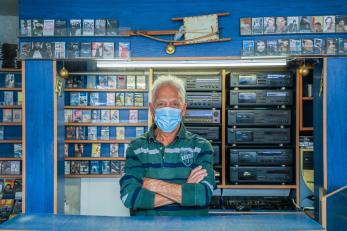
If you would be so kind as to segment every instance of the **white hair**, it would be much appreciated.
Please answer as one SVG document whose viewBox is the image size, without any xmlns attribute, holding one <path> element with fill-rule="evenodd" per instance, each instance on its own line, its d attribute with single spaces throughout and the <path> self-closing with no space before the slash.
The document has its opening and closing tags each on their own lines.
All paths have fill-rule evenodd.
<svg viewBox="0 0 347 231">
<path fill-rule="evenodd" d="M 175 88 L 176 88 L 177 91 L 182 103 L 185 103 L 185 99 L 186 93 L 184 81 L 174 76 L 169 75 L 167 76 L 161 76 L 156 79 L 152 87 L 152 93 L 151 91 L 152 97 L 152 102 L 154 103 L 156 100 L 156 95 L 159 89 L 163 86 L 171 86 Z"/>
</svg>

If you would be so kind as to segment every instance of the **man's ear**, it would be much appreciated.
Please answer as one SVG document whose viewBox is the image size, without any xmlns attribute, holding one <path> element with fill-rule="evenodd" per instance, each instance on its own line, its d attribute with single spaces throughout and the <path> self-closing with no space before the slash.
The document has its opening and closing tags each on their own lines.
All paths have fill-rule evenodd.
<svg viewBox="0 0 347 231">
<path fill-rule="evenodd" d="M 155 112 L 154 106 L 152 102 L 149 103 L 149 107 L 152 117 L 153 118 L 154 118 Z"/>
<path fill-rule="evenodd" d="M 182 108 L 181 113 L 181 117 L 183 118 L 186 112 L 187 104 L 186 102 Z"/>
</svg>

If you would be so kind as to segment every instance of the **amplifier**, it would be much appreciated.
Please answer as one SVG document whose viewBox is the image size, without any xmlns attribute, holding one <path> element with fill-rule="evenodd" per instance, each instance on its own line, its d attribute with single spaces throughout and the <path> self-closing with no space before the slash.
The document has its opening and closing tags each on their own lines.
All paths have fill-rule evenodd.
<svg viewBox="0 0 347 231">
<path fill-rule="evenodd" d="M 293 183 L 293 171 L 292 167 L 230 167 L 230 182 L 233 183 Z"/>
<path fill-rule="evenodd" d="M 293 85 L 293 79 L 291 73 L 287 72 L 272 72 L 268 73 L 264 72 L 260 72 L 254 73 L 245 72 L 243 73 L 231 73 L 230 76 L 230 87 L 292 87 Z"/>
<path fill-rule="evenodd" d="M 237 129 L 232 128 L 228 128 L 228 143 L 231 144 L 291 144 L 290 129 L 288 128 L 235 128 Z"/>
<path fill-rule="evenodd" d="M 220 128 L 218 127 L 198 127 L 186 126 L 187 130 L 195 134 L 197 134 L 204 138 L 208 140 L 219 141 L 220 139 Z"/>
<path fill-rule="evenodd" d="M 218 91 L 221 90 L 221 80 L 220 76 L 185 76 L 181 78 L 185 83 L 186 87 L 186 91 L 203 91 L 207 90 L 208 91 L 214 90 Z"/>
<path fill-rule="evenodd" d="M 251 126 L 258 125 L 262 126 L 265 125 L 291 125 L 291 111 L 289 110 L 228 110 L 228 125 L 232 126 L 241 125 L 253 125 Z"/>
<path fill-rule="evenodd" d="M 221 164 L 220 159 L 220 146 L 218 145 L 212 145 L 214 152 L 214 164 L 218 165 Z"/>
<path fill-rule="evenodd" d="M 230 102 L 229 102 L 231 106 L 236 105 L 292 105 L 292 90 L 230 90 Z"/>
<path fill-rule="evenodd" d="M 198 123 L 219 124 L 220 122 L 220 110 L 214 109 L 188 109 L 185 114 L 184 118 L 184 122 L 189 123 Z"/>
<path fill-rule="evenodd" d="M 219 92 L 188 92 L 186 95 L 186 101 L 188 108 L 220 108 L 221 106 L 221 93 Z"/>
<path fill-rule="evenodd" d="M 292 165 L 293 161 L 292 149 L 229 149 L 230 159 L 230 165 L 240 165 L 238 166 L 247 165 Z"/>
</svg>

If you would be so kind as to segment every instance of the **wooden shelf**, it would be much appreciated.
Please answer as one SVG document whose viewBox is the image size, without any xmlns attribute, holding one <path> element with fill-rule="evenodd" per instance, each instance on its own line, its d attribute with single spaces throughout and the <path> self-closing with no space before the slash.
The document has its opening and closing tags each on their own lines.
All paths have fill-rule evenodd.
<svg viewBox="0 0 347 231">
<path fill-rule="evenodd" d="M 302 97 L 302 100 L 305 101 L 311 101 L 315 98 L 311 97 Z"/>
<path fill-rule="evenodd" d="M 22 91 L 22 88 L 0 88 L 0 91 Z"/>
<path fill-rule="evenodd" d="M 19 122 L 20 123 L 16 122 L 0 122 L 0 126 L 20 126 L 23 124 Z"/>
<path fill-rule="evenodd" d="M 298 187 L 295 185 L 217 185 L 218 188 L 227 189 L 294 189 Z"/>
<path fill-rule="evenodd" d="M 22 175 L 0 175 L 0 178 L 10 179 L 14 179 L 12 178 L 17 179 L 23 178 L 22 177 Z"/>
<path fill-rule="evenodd" d="M 21 69 L 9 68 L 0 68 L 0 72 L 21 72 Z"/>
<path fill-rule="evenodd" d="M 129 140 L 65 140 L 65 143 L 78 143 L 82 144 L 84 143 L 89 144 L 89 143 L 93 144 L 96 143 L 94 144 L 103 143 L 111 143 L 109 144 L 118 143 L 128 143 L 131 141 Z"/>
<path fill-rule="evenodd" d="M 89 88 L 65 88 L 64 91 L 67 92 L 143 92 L 145 93 L 149 91 L 145 89 L 107 89 Z"/>
<path fill-rule="evenodd" d="M 119 178 L 122 176 L 111 174 L 83 174 L 79 175 L 65 175 L 65 178 Z"/>
<path fill-rule="evenodd" d="M 147 107 L 143 106 L 65 106 L 64 109 L 112 109 L 110 110 L 115 109 L 147 109 Z"/>
<path fill-rule="evenodd" d="M 124 157 L 66 157 L 63 159 L 71 161 L 75 161 L 82 160 L 80 161 L 86 160 L 90 161 L 90 160 L 94 161 L 93 160 L 99 161 L 108 160 L 125 161 L 127 159 Z"/>
<path fill-rule="evenodd" d="M 0 105 L 0 108 L 15 109 L 21 109 L 22 107 L 22 105 Z"/>
<path fill-rule="evenodd" d="M 18 157 L 0 157 L 0 161 L 11 161 L 22 160 L 22 158 Z"/>
<path fill-rule="evenodd" d="M 114 123 L 65 123 L 65 126 L 101 126 L 118 127 L 124 127 L 141 126 L 148 126 L 148 124 L 144 123 L 136 123 L 130 124 Z"/>
<path fill-rule="evenodd" d="M 302 127 L 304 128 L 300 128 L 301 133 L 302 132 L 309 131 L 313 131 L 313 127 Z"/>
<path fill-rule="evenodd" d="M 22 140 L 0 140 L 0 143 L 14 143 L 18 144 L 22 143 Z"/>
</svg>

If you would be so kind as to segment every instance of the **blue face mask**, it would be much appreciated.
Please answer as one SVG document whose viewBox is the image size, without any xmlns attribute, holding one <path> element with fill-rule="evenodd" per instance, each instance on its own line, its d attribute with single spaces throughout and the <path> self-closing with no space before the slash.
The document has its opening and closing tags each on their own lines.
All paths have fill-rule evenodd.
<svg viewBox="0 0 347 231">
<path fill-rule="evenodd" d="M 181 110 L 176 108 L 166 107 L 162 108 L 160 108 L 155 110 L 155 123 L 160 129 L 161 130 L 166 133 L 169 133 L 175 130 L 181 121 L 181 115 L 180 117 Z"/>
</svg>

